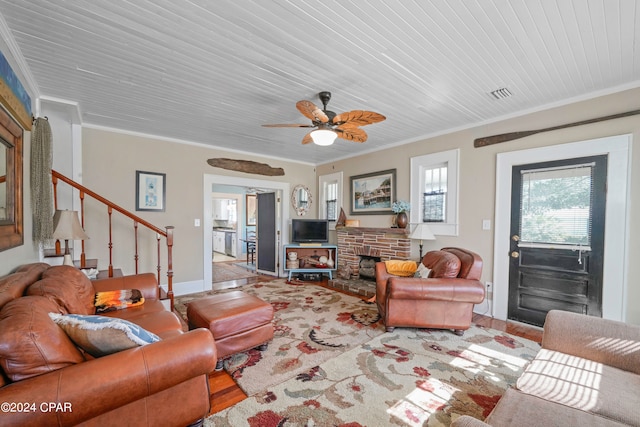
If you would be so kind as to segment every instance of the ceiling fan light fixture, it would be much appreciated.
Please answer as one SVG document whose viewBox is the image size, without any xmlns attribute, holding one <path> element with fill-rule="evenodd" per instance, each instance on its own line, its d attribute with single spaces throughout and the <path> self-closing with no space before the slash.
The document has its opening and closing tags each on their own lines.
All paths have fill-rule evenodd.
<svg viewBox="0 0 640 427">
<path fill-rule="evenodd" d="M 325 146 L 332 145 L 337 137 L 337 133 L 332 130 L 324 129 L 319 129 L 311 132 L 310 134 L 313 141 L 316 145 Z"/>
</svg>

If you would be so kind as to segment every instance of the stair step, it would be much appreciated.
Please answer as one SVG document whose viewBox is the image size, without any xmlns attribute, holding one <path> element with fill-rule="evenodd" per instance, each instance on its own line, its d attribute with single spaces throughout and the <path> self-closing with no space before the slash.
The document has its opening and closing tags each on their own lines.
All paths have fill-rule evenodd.
<svg viewBox="0 0 640 427">
<path fill-rule="evenodd" d="M 104 279 L 109 278 L 109 274 L 108 270 L 100 270 L 97 275 L 96 279 Z M 111 277 L 122 277 L 123 273 L 121 269 L 113 269 L 113 276 Z"/>
<path fill-rule="evenodd" d="M 55 249 L 44 249 L 43 254 L 44 258 L 64 258 L 64 253 L 57 254 Z M 97 259 L 85 259 L 85 269 L 93 268 L 97 269 L 98 261 Z M 74 263 L 75 267 L 80 268 L 80 260 L 76 260 Z"/>
<path fill-rule="evenodd" d="M 44 258 L 59 257 L 63 257 L 64 255 L 63 253 L 57 254 L 56 253 L 55 249 L 44 249 L 43 252 Z"/>
<path fill-rule="evenodd" d="M 98 261 L 97 259 L 86 259 L 85 261 L 85 265 L 84 269 L 88 269 L 92 268 L 97 269 Z M 80 261 L 74 261 L 74 265 L 78 268 L 80 268 Z"/>
</svg>

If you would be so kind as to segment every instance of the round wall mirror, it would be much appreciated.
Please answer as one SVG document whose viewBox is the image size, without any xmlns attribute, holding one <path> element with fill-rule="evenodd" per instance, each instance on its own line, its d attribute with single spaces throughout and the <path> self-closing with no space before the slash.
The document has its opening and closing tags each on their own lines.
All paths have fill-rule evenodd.
<svg viewBox="0 0 640 427">
<path fill-rule="evenodd" d="M 296 211 L 297 215 L 302 216 L 306 215 L 310 208 L 312 203 L 312 197 L 310 191 L 307 186 L 301 185 L 296 185 L 292 192 L 291 198 L 292 208 Z"/>
</svg>

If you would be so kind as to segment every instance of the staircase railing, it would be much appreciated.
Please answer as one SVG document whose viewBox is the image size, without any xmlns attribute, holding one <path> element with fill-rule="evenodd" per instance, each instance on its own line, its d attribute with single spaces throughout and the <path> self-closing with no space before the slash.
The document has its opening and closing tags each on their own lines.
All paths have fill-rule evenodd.
<svg viewBox="0 0 640 427">
<path fill-rule="evenodd" d="M 135 273 L 138 274 L 139 263 L 138 242 L 138 226 L 141 225 L 156 233 L 157 247 L 157 279 L 160 284 L 161 269 L 161 239 L 164 238 L 166 242 L 167 252 L 167 298 L 170 299 L 170 307 L 172 312 L 174 308 L 174 297 L 172 284 L 173 276 L 172 251 L 173 245 L 173 226 L 166 226 L 164 230 L 152 224 L 76 182 L 70 179 L 56 171 L 52 170 L 52 178 L 54 202 L 54 206 L 56 210 L 58 209 L 57 194 L 57 186 L 59 180 L 68 184 L 79 191 L 80 197 L 80 220 L 83 227 L 85 223 L 84 208 L 84 202 L 85 196 L 89 196 L 107 206 L 108 217 L 109 237 L 108 248 L 109 254 L 108 277 L 113 277 L 113 251 L 112 228 L 112 214 L 114 210 L 129 218 L 133 221 L 133 229 L 135 244 L 134 260 L 135 266 Z M 80 267 L 85 269 L 86 265 L 85 242 L 81 241 Z M 61 254 L 60 242 L 56 241 L 56 254 Z"/>
</svg>

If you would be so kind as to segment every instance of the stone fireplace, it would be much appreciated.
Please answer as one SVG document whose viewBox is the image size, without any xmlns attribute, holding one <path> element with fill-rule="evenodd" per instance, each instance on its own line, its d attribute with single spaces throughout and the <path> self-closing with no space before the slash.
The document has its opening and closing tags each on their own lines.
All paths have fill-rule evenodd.
<svg viewBox="0 0 640 427">
<path fill-rule="evenodd" d="M 375 273 L 371 274 L 369 269 L 364 275 L 369 277 L 364 280 L 360 277 L 361 259 L 384 261 L 394 259 L 409 259 L 411 246 L 408 229 L 392 228 L 345 227 L 336 227 L 337 235 L 338 256 L 337 277 L 330 281 L 329 285 L 363 295 L 372 297 L 375 293 Z"/>
<path fill-rule="evenodd" d="M 358 278 L 365 280 L 370 280 L 375 281 L 375 263 L 381 261 L 381 257 L 366 255 L 360 255 L 360 258 L 358 266 Z"/>
</svg>

